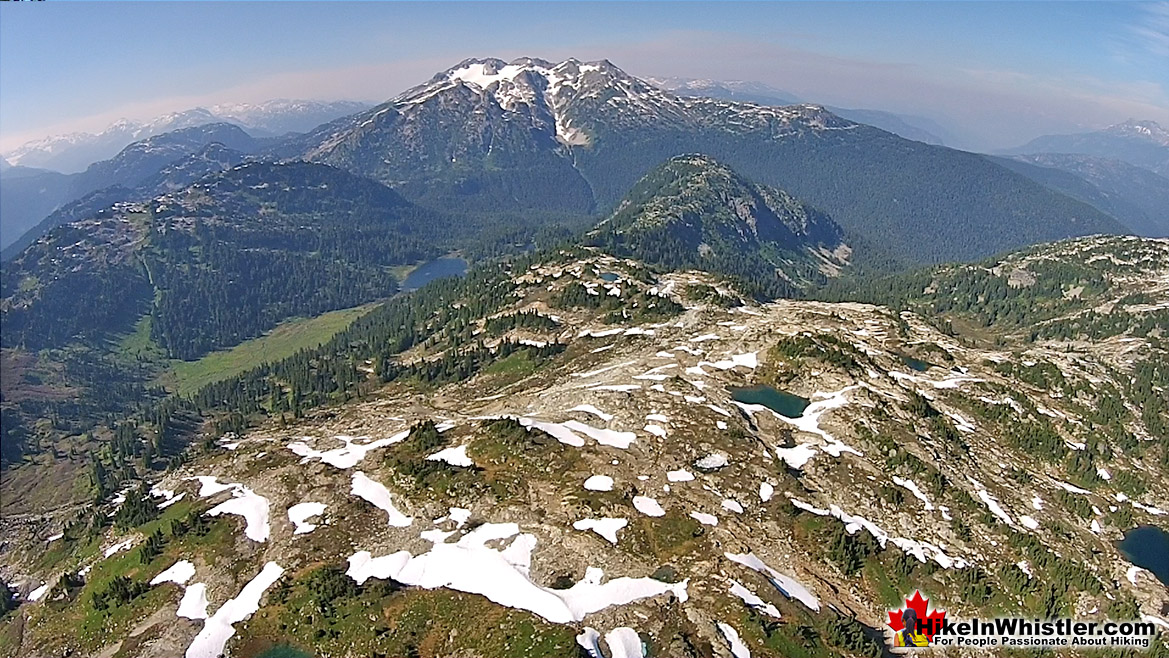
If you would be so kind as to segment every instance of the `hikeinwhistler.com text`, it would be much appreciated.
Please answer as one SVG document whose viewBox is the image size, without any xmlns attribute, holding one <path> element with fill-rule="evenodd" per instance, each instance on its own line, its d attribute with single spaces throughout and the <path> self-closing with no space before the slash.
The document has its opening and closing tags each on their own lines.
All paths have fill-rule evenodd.
<svg viewBox="0 0 1169 658">
<path fill-rule="evenodd" d="M 945 620 L 934 622 L 936 629 L 932 642 L 935 646 L 1044 648 L 1049 647 L 1122 647 L 1148 648 L 1157 631 L 1154 623 L 1143 621 L 1081 621 L 1068 618 L 1056 619 L 1031 619 L 1004 617 L 986 620 L 975 619 L 962 621 Z M 928 627 L 929 622 L 923 622 L 922 627 Z"/>
</svg>

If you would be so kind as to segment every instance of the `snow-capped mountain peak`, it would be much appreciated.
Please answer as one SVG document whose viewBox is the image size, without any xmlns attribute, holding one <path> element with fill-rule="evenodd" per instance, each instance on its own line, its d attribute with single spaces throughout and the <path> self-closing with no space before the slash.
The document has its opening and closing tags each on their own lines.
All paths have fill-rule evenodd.
<svg viewBox="0 0 1169 658">
<path fill-rule="evenodd" d="M 1156 122 L 1151 120 L 1144 120 L 1128 119 L 1130 120 L 1106 128 L 1103 132 L 1119 136 L 1132 137 L 1151 141 L 1164 146 L 1169 146 L 1169 130 L 1165 129 Z"/>
</svg>

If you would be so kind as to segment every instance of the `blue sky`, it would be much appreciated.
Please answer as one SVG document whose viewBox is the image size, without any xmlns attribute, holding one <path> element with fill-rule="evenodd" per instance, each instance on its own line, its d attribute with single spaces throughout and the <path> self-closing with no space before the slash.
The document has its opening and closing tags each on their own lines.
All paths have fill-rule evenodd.
<svg viewBox="0 0 1169 658">
<path fill-rule="evenodd" d="M 121 116 L 138 119 L 215 102 L 253 102 L 276 98 L 384 100 L 469 56 L 608 59 L 634 75 L 759 80 L 812 102 L 895 111 L 931 117 L 952 130 L 963 147 L 1005 147 L 1046 132 L 1069 132 L 1100 127 L 1134 117 L 1169 122 L 1169 3 L 1075 2 L 905 2 L 403 3 L 291 2 L 73 3 L 0 3 L 0 147 L 9 148 L 24 140 L 70 130 L 98 130 Z"/>
</svg>

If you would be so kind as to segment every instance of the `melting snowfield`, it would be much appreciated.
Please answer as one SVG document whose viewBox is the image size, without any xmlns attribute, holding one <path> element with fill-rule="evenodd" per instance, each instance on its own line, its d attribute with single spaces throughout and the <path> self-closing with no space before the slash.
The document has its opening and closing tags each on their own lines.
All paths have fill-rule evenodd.
<svg viewBox="0 0 1169 658">
<path fill-rule="evenodd" d="M 354 466 L 365 458 L 366 454 L 372 450 L 395 444 L 407 438 L 410 430 L 404 430 L 388 438 L 376 440 L 365 444 L 356 443 L 357 438 L 343 435 L 335 437 L 344 443 L 342 447 L 325 451 L 320 451 L 312 448 L 302 441 L 290 443 L 287 447 L 295 454 L 302 457 L 305 462 L 316 459 L 340 469 L 347 469 Z"/>
<path fill-rule="evenodd" d="M 729 644 L 732 655 L 736 658 L 751 658 L 751 654 L 749 649 L 741 640 L 739 635 L 735 629 L 728 624 L 718 621 L 717 626 L 722 634 Z"/>
<path fill-rule="evenodd" d="M 851 535 L 864 529 L 884 548 L 887 542 L 891 542 L 904 552 L 912 555 L 923 563 L 931 558 L 944 569 L 963 568 L 968 564 L 965 559 L 949 557 L 942 548 L 928 542 L 899 537 L 892 537 L 876 524 L 861 516 L 849 514 L 837 505 L 831 505 L 829 509 L 821 509 L 794 498 L 790 498 L 793 506 L 820 516 L 831 516 L 838 519 L 845 524 L 845 530 Z"/>
<path fill-rule="evenodd" d="M 455 447 L 450 447 L 430 455 L 426 459 L 430 461 L 441 461 L 453 466 L 460 467 L 471 467 L 475 464 L 466 453 L 468 445 L 462 445 Z"/>
<path fill-rule="evenodd" d="M 246 520 L 245 535 L 250 539 L 257 542 L 265 542 L 270 535 L 269 512 L 269 502 L 266 498 L 255 493 L 250 489 L 241 485 L 235 485 L 233 492 L 233 498 L 207 511 L 206 515 L 215 516 L 223 514 L 230 514 L 239 515 Z"/>
<path fill-rule="evenodd" d="M 183 585 L 191 578 L 195 575 L 195 568 L 194 564 L 186 560 L 181 560 L 159 574 L 151 580 L 149 584 L 153 586 L 166 582 L 172 582 L 179 585 Z"/>
<path fill-rule="evenodd" d="M 746 605 L 778 619 L 782 617 L 779 611 L 774 605 L 766 602 L 753 592 L 741 584 L 731 579 L 729 590 L 731 594 L 743 600 Z"/>
<path fill-rule="evenodd" d="M 294 534 L 306 534 L 316 529 L 317 525 L 308 522 L 308 519 L 323 514 L 326 508 L 326 504 L 315 502 L 307 502 L 294 505 L 287 510 L 288 518 L 295 526 Z"/>
<path fill-rule="evenodd" d="M 386 512 L 388 519 L 388 524 L 393 527 L 409 527 L 413 521 L 413 517 L 408 517 L 398 510 L 394 504 L 390 493 L 384 485 L 371 479 L 360 471 L 353 474 L 351 493 L 363 499 Z"/>
<path fill-rule="evenodd" d="M 744 554 L 734 554 L 728 552 L 724 554 L 726 558 L 764 575 L 783 594 L 788 598 L 797 600 L 816 613 L 820 610 L 820 604 L 817 598 L 803 585 L 794 579 L 779 572 L 767 565 L 751 552 Z"/>
<path fill-rule="evenodd" d="M 623 528 L 628 524 L 628 520 L 623 518 L 604 518 L 600 519 L 592 518 L 577 520 L 573 525 L 575 529 L 584 531 L 591 530 L 593 531 L 614 545 L 618 543 L 617 532 Z"/>
<path fill-rule="evenodd" d="M 791 468 L 799 470 L 817 454 L 811 443 L 804 443 L 791 448 L 775 448 L 775 453 L 778 458 L 782 460 Z"/>
<path fill-rule="evenodd" d="M 206 585 L 203 583 L 194 583 L 187 588 L 176 612 L 176 616 L 194 620 L 207 618 L 207 609 L 209 602 L 206 597 Z"/>
<path fill-rule="evenodd" d="M 234 624 L 244 620 L 258 610 L 261 597 L 266 590 L 280 578 L 284 571 L 276 562 L 268 562 L 260 573 L 247 584 L 236 597 L 224 603 L 211 617 L 206 620 L 202 629 L 196 636 L 186 651 L 186 658 L 218 658 L 222 653 L 227 642 L 235 633 Z"/>
<path fill-rule="evenodd" d="M 635 509 L 644 514 L 651 517 L 660 517 L 665 515 L 665 511 L 655 499 L 645 496 L 635 496 L 632 501 Z"/>
<path fill-rule="evenodd" d="M 670 585 L 650 578 L 618 578 L 602 583 L 603 573 L 600 569 L 589 567 L 583 580 L 566 590 L 553 590 L 542 587 L 529 580 L 528 570 L 536 541 L 534 535 L 520 534 L 515 523 L 497 524 L 486 523 L 464 536 L 456 543 L 436 542 L 430 551 L 416 556 L 404 551 L 376 558 L 367 551 L 359 551 L 349 558 L 348 575 L 360 584 L 371 578 L 390 578 L 403 584 L 432 589 L 443 587 L 484 596 L 500 605 L 529 611 L 553 623 L 569 623 L 581 621 L 588 615 L 611 606 L 617 606 L 671 592 L 683 602 L 687 599 L 687 581 Z M 499 541 L 513 537 L 511 544 L 502 550 L 486 547 L 487 541 Z"/>
</svg>

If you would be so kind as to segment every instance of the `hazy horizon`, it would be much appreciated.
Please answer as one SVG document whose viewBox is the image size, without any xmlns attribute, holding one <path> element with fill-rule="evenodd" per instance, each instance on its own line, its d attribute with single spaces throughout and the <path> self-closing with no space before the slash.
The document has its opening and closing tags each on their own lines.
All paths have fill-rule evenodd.
<svg viewBox="0 0 1169 658">
<path fill-rule="evenodd" d="M 475 3 L 354 3 L 339 13 L 336 3 L 290 3 L 273 13 L 268 3 L 56 4 L 5 3 L 0 8 L 0 55 L 9 63 L 36 52 L 36 65 L 0 69 L 0 150 L 8 151 L 28 141 L 73 131 L 98 132 L 119 118 L 143 120 L 166 113 L 224 103 L 260 102 L 277 98 L 382 102 L 468 57 L 609 60 L 635 76 L 757 81 L 819 104 L 918 115 L 937 122 L 955 135 L 952 146 L 984 150 L 1012 147 L 1039 135 L 1093 130 L 1133 118 L 1169 122 L 1169 3 L 630 3 Z"/>
</svg>

